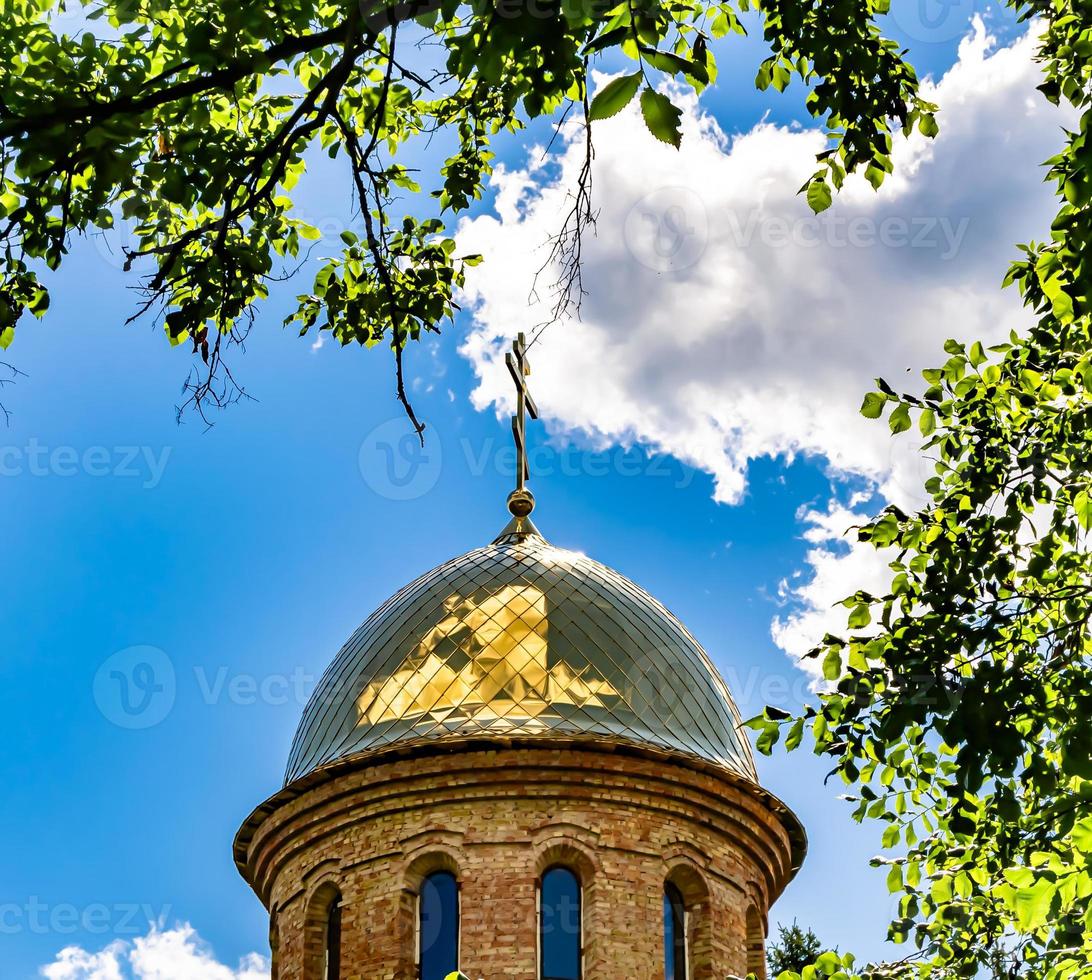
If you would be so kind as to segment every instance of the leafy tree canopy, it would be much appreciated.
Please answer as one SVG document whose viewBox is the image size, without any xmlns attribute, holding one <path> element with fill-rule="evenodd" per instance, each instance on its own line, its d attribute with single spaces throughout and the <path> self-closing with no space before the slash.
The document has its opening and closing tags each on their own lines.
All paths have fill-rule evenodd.
<svg viewBox="0 0 1092 980">
<path fill-rule="evenodd" d="M 717 78 L 711 40 L 745 31 L 741 16 L 754 11 L 770 49 L 755 84 L 783 90 L 794 76 L 807 84 L 806 108 L 826 126 L 832 141 L 807 189 L 807 199 L 820 209 L 848 171 L 863 169 L 875 184 L 889 171 L 892 126 L 935 132 L 932 107 L 918 100 L 916 75 L 875 23 L 889 0 L 473 0 L 279 0 L 275 3 L 246 0 L 5 0 L 0 39 L 0 349 L 12 344 L 23 314 L 44 315 L 50 298 L 39 273 L 62 265 L 73 236 L 112 226 L 117 214 L 137 224 L 124 266 L 151 264 L 139 310 L 160 316 L 172 344 L 191 343 L 207 367 L 190 391 L 195 401 L 217 396 L 213 383 L 222 348 L 317 232 L 293 207 L 309 150 L 339 158 L 363 219 L 363 237 L 346 231 L 340 252 L 326 260 L 287 321 L 301 330 L 329 329 L 341 344 L 388 345 L 396 354 L 399 395 L 412 415 L 402 384 L 402 348 L 453 314 L 453 294 L 474 256 L 459 256 L 445 224 L 480 197 L 492 166 L 491 138 L 576 107 L 590 122 L 611 117 L 636 97 L 652 136 L 678 147 L 680 113 L 661 90 L 669 79 L 700 89 Z M 579 234 L 593 213 L 584 183 L 556 243 L 562 308 L 579 288 Z M 433 173 L 413 173 L 405 161 L 415 140 L 445 134 L 453 150 Z M 589 101 L 588 68 L 621 51 L 632 68 Z M 435 197 L 431 216 L 397 213 L 397 196 L 423 188 Z"/>
<path fill-rule="evenodd" d="M 128 263 L 151 262 L 142 307 L 161 316 L 172 343 L 191 342 L 210 369 L 192 392 L 198 401 L 209 393 L 220 350 L 317 231 L 297 214 L 292 196 L 309 150 L 341 157 L 365 225 L 363 239 L 347 234 L 289 318 L 300 330 L 329 329 L 340 342 L 390 346 L 399 368 L 405 344 L 448 317 L 469 256 L 458 256 L 444 225 L 483 193 L 494 136 L 574 106 L 592 126 L 636 99 L 654 137 L 679 145 L 678 114 L 660 83 L 672 78 L 700 89 L 717 77 L 710 40 L 741 31 L 749 4 L 668 0 L 460 3 L 455 0 L 402 0 L 384 5 L 312 2 L 210 4 L 205 0 L 87 0 L 81 22 L 63 16 L 60 0 L 7 0 L 0 29 L 0 347 L 12 344 L 24 314 L 43 315 L 49 300 L 41 270 L 61 266 L 73 236 L 111 226 L 116 212 L 138 223 Z M 1088 974 L 1092 955 L 1092 567 L 1092 287 L 1083 254 L 1092 237 L 1092 11 L 1073 0 L 1011 0 L 1019 16 L 1043 18 L 1044 97 L 1076 106 L 1082 120 L 1049 167 L 1061 204 L 1048 241 L 1026 245 L 1007 276 L 1036 318 L 1031 330 L 987 351 L 969 338 L 948 343 L 946 363 L 925 373 L 925 392 L 900 394 L 884 382 L 864 400 L 865 415 L 886 418 L 897 436 L 916 426 L 937 464 L 926 506 L 909 515 L 892 506 L 857 531 L 861 539 L 891 555 L 891 583 L 881 594 L 859 591 L 846 600 L 847 628 L 815 649 L 832 687 L 795 719 L 771 708 L 756 722 L 761 750 L 810 742 L 851 789 L 855 818 L 883 823 L 881 863 L 902 906 L 890 935 L 910 948 L 904 960 L 866 968 L 866 974 L 970 977 L 995 967 L 1003 947 L 1010 974 L 1057 980 Z M 753 5 L 770 49 L 756 84 L 784 89 L 794 77 L 807 84 L 806 106 L 832 137 L 805 194 L 819 210 L 850 169 L 882 181 L 896 127 L 935 133 L 934 108 L 919 101 L 914 73 L 875 23 L 888 0 L 771 0 Z M 454 148 L 434 173 L 412 174 L 404 162 L 412 141 L 447 133 Z M 620 51 L 633 68 L 589 99 L 588 67 Z M 851 956 L 827 951 L 800 972 L 805 978 L 860 973 Z M 431 218 L 397 214 L 396 197 L 420 186 L 436 196 Z M 561 267 L 590 210 L 584 187 L 559 239 Z M 441 55 L 431 69 L 403 53 L 406 40 L 434 44 Z"/>
<path fill-rule="evenodd" d="M 936 466 L 920 510 L 908 514 L 891 505 L 856 533 L 890 558 L 891 582 L 879 595 L 862 589 L 846 599 L 846 629 L 815 648 L 830 689 L 797 718 L 771 707 L 756 721 L 760 749 L 768 752 L 781 736 L 791 750 L 807 736 L 849 788 L 855 819 L 881 822 L 883 852 L 876 860 L 901 904 L 889 936 L 910 948 L 907 958 L 864 971 L 871 975 L 1034 977 L 1053 980 L 1092 975 L 1092 556 L 1092 280 L 1083 256 L 1092 238 L 1092 89 L 1092 11 L 1084 4 L 1011 2 L 1021 16 L 1042 16 L 1043 96 L 1078 108 L 1081 122 L 1048 165 L 1061 204 L 1048 241 L 1023 246 L 1005 281 L 1020 291 L 1034 321 L 1029 331 L 994 347 L 949 340 L 944 364 L 924 372 L 924 391 L 900 394 L 882 380 L 861 407 L 866 417 L 886 418 L 894 435 L 907 439 L 915 426 Z M 826 953 L 804 977 L 852 973 L 852 960 Z"/>
</svg>

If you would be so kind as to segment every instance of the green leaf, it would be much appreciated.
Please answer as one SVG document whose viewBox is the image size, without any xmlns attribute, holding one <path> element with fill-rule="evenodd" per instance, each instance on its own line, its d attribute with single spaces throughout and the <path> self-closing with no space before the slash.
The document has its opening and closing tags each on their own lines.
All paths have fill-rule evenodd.
<svg viewBox="0 0 1092 980">
<path fill-rule="evenodd" d="M 897 406 L 891 414 L 889 421 L 891 432 L 896 434 L 908 430 L 911 426 L 911 421 L 909 413 L 909 406 L 903 402 Z"/>
<path fill-rule="evenodd" d="M 923 409 L 919 417 L 919 430 L 923 436 L 928 437 L 936 430 L 936 417 L 935 412 L 931 409 Z"/>
<path fill-rule="evenodd" d="M 642 114 L 648 129 L 658 140 L 678 148 L 681 144 L 681 110 L 674 106 L 667 97 L 646 87 L 641 94 L 641 104 Z"/>
<path fill-rule="evenodd" d="M 774 723 L 768 723 L 761 732 L 756 741 L 756 748 L 761 754 L 770 755 L 773 747 L 780 737 L 780 727 Z"/>
<path fill-rule="evenodd" d="M 605 32 L 594 39 L 586 46 L 584 53 L 588 55 L 619 44 L 626 39 L 632 37 L 632 28 L 628 23 Z"/>
<path fill-rule="evenodd" d="M 1067 322 L 1073 319 L 1074 312 L 1071 298 L 1065 288 L 1065 281 L 1059 275 L 1051 275 L 1041 281 L 1043 291 L 1051 303 L 1054 314 L 1060 321 Z"/>
<path fill-rule="evenodd" d="M 1075 824 L 1072 834 L 1074 844 L 1078 851 L 1092 858 L 1092 815 L 1084 817 Z"/>
<path fill-rule="evenodd" d="M 0 333 L 0 349 L 5 350 L 10 346 L 13 341 L 15 330 L 13 326 L 6 326 Z"/>
<path fill-rule="evenodd" d="M 785 749 L 788 751 L 793 751 L 800 745 L 803 735 L 805 718 L 799 716 L 790 727 L 785 739 Z"/>
<path fill-rule="evenodd" d="M 835 681 L 842 675 L 843 669 L 843 662 L 841 649 L 838 647 L 832 647 L 827 652 L 823 661 L 823 671 L 824 679 L 828 681 Z"/>
<path fill-rule="evenodd" d="M 28 302 L 27 307 L 30 312 L 39 319 L 43 317 L 48 310 L 50 303 L 50 296 L 47 290 L 43 287 L 38 286 L 33 292 Z"/>
<path fill-rule="evenodd" d="M 868 626 L 871 622 L 871 610 L 868 604 L 862 603 L 855 606 L 848 618 L 848 625 L 850 629 L 861 629 Z"/>
<path fill-rule="evenodd" d="M 1045 925 L 1050 915 L 1051 904 L 1058 887 L 1055 884 L 1045 879 L 1039 879 L 1034 886 L 1015 889 L 1011 903 L 1015 913 L 1016 923 L 1020 931 L 1029 932 L 1038 929 Z"/>
<path fill-rule="evenodd" d="M 1092 501 L 1087 490 L 1081 490 L 1075 497 L 1073 501 L 1074 511 L 1082 527 L 1086 530 L 1092 529 Z"/>
<path fill-rule="evenodd" d="M 808 203 L 814 213 L 820 213 L 830 207 L 832 200 L 830 187 L 825 181 L 818 177 L 813 179 L 808 183 L 806 195 Z"/>
<path fill-rule="evenodd" d="M 643 77 L 641 71 L 629 75 L 616 78 L 598 90 L 590 105 L 589 118 L 594 121 L 610 118 L 618 113 L 629 104 L 638 91 Z"/>
<path fill-rule="evenodd" d="M 869 392 L 865 397 L 860 410 L 862 415 L 867 418 L 876 419 L 881 416 L 887 400 L 887 396 L 878 392 Z"/>
<path fill-rule="evenodd" d="M 669 52 L 642 48 L 642 54 L 645 60 L 659 70 L 668 74 L 682 74 L 693 79 L 701 85 L 709 84 L 709 73 L 702 65 Z"/>
</svg>

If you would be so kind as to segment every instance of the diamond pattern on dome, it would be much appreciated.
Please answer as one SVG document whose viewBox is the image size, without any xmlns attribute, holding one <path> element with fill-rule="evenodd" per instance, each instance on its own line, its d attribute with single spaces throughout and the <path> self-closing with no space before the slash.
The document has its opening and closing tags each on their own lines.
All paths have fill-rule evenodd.
<svg viewBox="0 0 1092 980">
<path fill-rule="evenodd" d="M 483 597 L 450 595 L 443 604 L 449 615 L 425 634 L 415 652 L 390 676 L 371 682 L 358 699 L 359 724 L 372 724 L 403 719 L 431 718 L 446 724 L 455 718 L 526 725 L 559 704 L 602 707 L 620 694 L 590 666 L 576 672 L 565 662 L 549 663 L 547 596 L 541 589 L 530 585 L 508 585 Z"/>
<path fill-rule="evenodd" d="M 306 709 L 290 755 L 287 783 L 324 764 L 363 751 L 409 740 L 485 734 L 524 735 L 596 735 L 672 749 L 716 762 L 749 779 L 756 779 L 753 758 L 730 694 L 703 650 L 672 613 L 628 579 L 581 554 L 553 547 L 536 534 L 515 534 L 461 556 L 425 574 L 385 602 L 351 637 L 324 675 Z"/>
</svg>

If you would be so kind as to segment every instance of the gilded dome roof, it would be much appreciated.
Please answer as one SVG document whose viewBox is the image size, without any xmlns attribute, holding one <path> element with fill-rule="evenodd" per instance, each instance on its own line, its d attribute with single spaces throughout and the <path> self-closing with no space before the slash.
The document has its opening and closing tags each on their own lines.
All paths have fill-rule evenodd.
<svg viewBox="0 0 1092 980">
<path fill-rule="evenodd" d="M 674 615 L 632 581 L 582 554 L 549 545 L 527 519 L 516 518 L 495 542 L 444 563 L 410 583 L 380 606 L 348 640 L 325 673 L 306 708 L 291 751 L 286 777 L 287 784 L 326 764 L 365 751 L 410 741 L 486 735 L 523 736 L 597 736 L 672 750 L 716 763 L 747 779 L 757 781 L 752 753 L 731 695 L 704 650 Z"/>
</svg>

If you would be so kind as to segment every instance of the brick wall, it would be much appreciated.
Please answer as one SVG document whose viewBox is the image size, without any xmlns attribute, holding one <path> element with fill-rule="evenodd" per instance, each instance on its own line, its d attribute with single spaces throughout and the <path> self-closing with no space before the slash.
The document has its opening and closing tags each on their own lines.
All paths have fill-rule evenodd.
<svg viewBox="0 0 1092 980">
<path fill-rule="evenodd" d="M 364 757 L 312 776 L 263 805 L 239 833 L 235 854 L 241 869 L 271 913 L 277 943 L 275 980 L 322 980 L 323 915 L 332 895 L 340 895 L 342 910 L 342 977 L 351 980 L 408 980 L 416 976 L 416 889 L 431 870 L 451 870 L 460 881 L 462 969 L 475 979 L 537 980 L 537 881 L 546 868 L 559 862 L 575 870 L 583 883 L 584 980 L 652 980 L 663 977 L 662 887 L 669 878 L 681 889 L 688 911 L 692 980 L 744 975 L 760 956 L 769 905 L 779 895 L 802 857 L 803 841 L 794 818 L 764 792 L 714 767 L 651 751 L 583 741 L 494 745 L 476 741 L 460 745 L 441 742 Z"/>
</svg>

